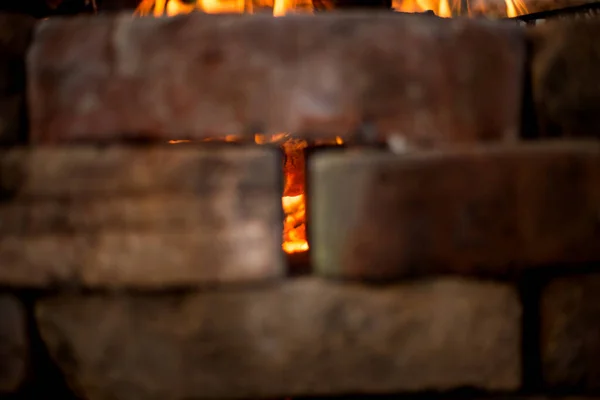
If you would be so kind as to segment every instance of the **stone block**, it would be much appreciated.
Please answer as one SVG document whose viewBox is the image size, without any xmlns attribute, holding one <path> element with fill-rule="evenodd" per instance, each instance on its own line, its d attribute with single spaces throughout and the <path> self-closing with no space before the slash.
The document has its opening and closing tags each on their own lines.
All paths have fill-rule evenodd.
<svg viewBox="0 0 600 400">
<path fill-rule="evenodd" d="M 547 286 L 543 293 L 541 305 L 541 350 L 544 382 L 552 389 L 560 388 L 582 392 L 598 392 L 600 385 L 600 274 L 590 274 L 556 279 Z"/>
<path fill-rule="evenodd" d="M 90 400 L 111 398 L 162 399 L 280 398 L 287 396 L 443 390 L 467 386 L 493 390 L 511 391 L 520 388 L 520 306 L 516 292 L 509 285 L 461 280 L 425 281 L 385 287 L 342 285 L 313 278 L 299 278 L 277 285 L 246 290 L 208 291 L 177 295 L 120 295 L 60 296 L 43 300 L 37 305 L 37 322 L 52 356 L 81 396 Z"/>
<path fill-rule="evenodd" d="M 23 141 L 26 135 L 27 126 L 24 116 L 26 106 L 25 101 L 26 86 L 25 81 L 25 60 L 27 50 L 31 41 L 35 20 L 26 16 L 0 13 L 0 145 L 11 145 Z"/>
<path fill-rule="evenodd" d="M 11 393 L 16 391 L 24 380 L 26 375 L 29 362 L 29 343 L 26 322 L 25 310 L 21 302 L 14 296 L 7 294 L 0 294 L 0 393 Z"/>
<path fill-rule="evenodd" d="M 333 277 L 364 279 L 388 279 L 442 273 L 472 274 L 490 277 L 499 277 L 518 273 L 523 269 L 558 263 L 600 260 L 599 206 L 600 202 L 600 142 L 564 142 L 558 141 L 513 145 L 484 146 L 477 148 L 394 154 L 379 152 L 352 152 L 316 155 L 312 158 L 308 212 L 309 236 L 314 267 L 320 274 Z"/>
<path fill-rule="evenodd" d="M 5 285 L 40 287 L 55 285 L 106 287 L 162 288 L 271 279 L 281 276 L 284 262 L 281 244 L 283 214 L 281 203 L 281 156 L 276 150 L 264 148 L 240 148 L 202 149 L 186 146 L 175 148 L 95 148 L 89 147 L 14 149 L 0 153 L 0 187 L 5 201 L 0 201 L 0 283 Z"/>
<path fill-rule="evenodd" d="M 368 123 L 376 127 L 380 140 L 397 134 L 416 144 L 429 145 L 510 139 L 518 134 L 525 42 L 523 31 L 511 23 L 468 20 L 449 20 L 418 15 L 396 15 L 392 13 L 332 14 L 309 16 L 294 15 L 278 18 L 262 15 L 206 15 L 196 13 L 172 18 L 134 18 L 130 16 L 54 19 L 42 22 L 36 32 L 36 40 L 29 54 L 28 71 L 32 139 L 37 143 L 84 141 L 111 142 L 118 139 L 192 139 L 238 134 L 289 132 L 303 137 L 359 139 L 360 126 Z"/>
<path fill-rule="evenodd" d="M 541 136 L 546 137 L 589 137 L 600 138 L 600 81 L 597 76 L 600 65 L 600 43 L 597 39 L 600 35 L 600 22 L 596 17 L 588 20 L 554 21 L 535 27 L 531 32 L 530 38 L 532 51 L 531 58 L 531 69 L 533 98 Z"/>
<path fill-rule="evenodd" d="M 104 147 L 87 146 L 43 147 L 17 147 L 0 151 L 0 192 L 5 199 L 28 201 L 43 199 L 104 199 L 115 196 L 128 197 L 139 197 L 151 194 L 194 194 L 201 196 L 210 194 L 217 189 L 233 191 L 237 188 L 250 190 L 273 189 L 281 179 L 281 157 L 277 150 L 265 147 L 223 146 L 218 148 L 195 146 L 164 146 L 138 147 L 114 146 Z"/>
</svg>

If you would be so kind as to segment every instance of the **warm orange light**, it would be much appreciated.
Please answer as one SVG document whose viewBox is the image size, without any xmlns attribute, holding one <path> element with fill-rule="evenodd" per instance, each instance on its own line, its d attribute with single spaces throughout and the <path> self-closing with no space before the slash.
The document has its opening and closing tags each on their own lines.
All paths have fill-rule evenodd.
<svg viewBox="0 0 600 400">
<path fill-rule="evenodd" d="M 192 141 L 188 140 L 169 140 L 168 143 L 171 144 L 188 143 Z"/>
<path fill-rule="evenodd" d="M 506 4 L 506 12 L 508 17 L 514 17 L 528 13 L 528 11 L 523 1 L 524 0 L 505 0 Z"/>
<path fill-rule="evenodd" d="M 273 15 L 276 16 L 282 16 L 286 14 L 288 10 L 293 8 L 294 4 L 293 5 L 293 0 L 274 0 L 273 11 Z"/>
<path fill-rule="evenodd" d="M 411 13 L 418 12 L 432 11 L 438 16 L 442 17 L 465 16 L 487 15 L 496 16 L 500 16 L 504 14 L 509 17 L 513 17 L 529 13 L 523 0 L 504 0 L 505 10 L 497 9 L 492 9 L 487 2 L 479 0 L 468 0 L 464 3 L 460 0 L 393 0 L 393 8 L 398 11 Z M 466 4 L 466 9 L 462 6 Z"/>
<path fill-rule="evenodd" d="M 274 135 L 273 138 L 276 143 L 280 143 L 285 155 L 284 172 L 284 188 L 282 200 L 282 206 L 285 214 L 283 240 L 283 250 L 290 253 L 305 251 L 309 248 L 306 232 L 305 193 L 305 157 L 304 150 L 308 145 L 305 140 L 292 138 L 286 136 Z"/>
<path fill-rule="evenodd" d="M 195 4 L 188 4 L 184 3 L 179 0 L 170 0 L 166 6 L 166 13 L 168 16 L 172 16 L 180 14 L 187 14 L 192 12 L 195 8 Z"/>
<path fill-rule="evenodd" d="M 288 11 L 297 7 L 306 10 L 308 5 L 306 0 L 197 0 L 194 2 L 185 2 L 182 0 L 142 0 L 136 10 L 136 15 L 146 16 L 151 15 L 156 17 L 165 15 L 170 16 L 181 14 L 188 14 L 195 10 L 211 14 L 222 13 L 253 13 L 255 6 L 259 8 L 271 8 L 274 16 L 284 16 Z"/>
<path fill-rule="evenodd" d="M 274 16 L 283 16 L 290 12 L 313 12 L 312 0 L 195 0 L 195 2 L 186 2 L 182 0 L 142 0 L 135 13 L 142 16 L 152 15 L 157 17 L 165 15 L 170 16 L 189 13 L 196 10 L 208 13 L 252 13 L 262 9 L 270 9 Z M 528 12 L 523 0 L 504 0 L 505 9 L 492 9 L 488 3 L 482 0 L 439 0 L 393 0 L 393 8 L 398 11 L 411 13 L 418 12 L 432 11 L 438 16 L 443 17 L 485 15 L 493 15 L 504 14 L 509 17 L 514 17 Z M 466 10 L 462 5 L 466 3 Z"/>
<path fill-rule="evenodd" d="M 452 17 L 452 8 L 448 1 L 449 0 L 393 0 L 393 8 L 398 11 L 412 13 L 418 12 L 433 11 L 437 16 L 444 17 Z M 460 2 L 458 2 L 458 6 L 460 6 Z"/>
</svg>

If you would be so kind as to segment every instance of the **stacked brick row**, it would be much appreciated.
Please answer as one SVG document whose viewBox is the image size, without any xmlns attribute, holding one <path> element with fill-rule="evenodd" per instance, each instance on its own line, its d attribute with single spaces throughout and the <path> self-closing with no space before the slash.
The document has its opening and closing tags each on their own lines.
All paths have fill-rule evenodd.
<svg viewBox="0 0 600 400">
<path fill-rule="evenodd" d="M 0 60 L 1 82 L 19 74 L 26 77 L 16 94 L 28 102 L 18 109 L 28 123 L 17 124 L 0 109 L 0 141 L 0 243 L 0 393 L 28 397 L 47 375 L 65 383 L 69 393 L 84 399 L 252 399 L 355 394 L 430 394 L 450 400 L 458 389 L 475 388 L 478 398 L 566 395 L 594 396 L 600 394 L 600 143 L 597 139 L 600 126 L 600 79 L 593 77 L 600 48 L 590 37 L 600 26 L 593 22 L 549 24 L 530 31 L 508 23 L 371 14 L 278 17 L 189 16 L 166 19 L 133 19 L 129 16 L 71 17 L 15 26 L 0 38 L 0 54 L 21 54 Z M 350 147 L 340 152 L 317 152 L 308 159 L 308 204 L 312 273 L 299 277 L 286 276 L 287 261 L 281 249 L 282 158 L 278 149 L 263 146 L 167 145 L 171 139 L 199 140 L 233 134 L 250 141 L 256 132 L 273 133 L 283 131 L 314 140 L 340 136 Z M 0 92 L 0 103 L 15 93 Z M 389 150 L 371 145 L 389 143 Z"/>
</svg>

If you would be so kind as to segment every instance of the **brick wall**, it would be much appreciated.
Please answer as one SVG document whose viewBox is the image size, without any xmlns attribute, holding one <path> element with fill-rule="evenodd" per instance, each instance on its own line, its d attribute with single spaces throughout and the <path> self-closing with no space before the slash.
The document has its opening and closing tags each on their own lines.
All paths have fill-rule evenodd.
<svg viewBox="0 0 600 400">
<path fill-rule="evenodd" d="M 371 14 L 341 14 L 282 18 L 190 15 L 168 19 L 132 19 L 129 15 L 38 20 L 0 15 L 0 350 L 0 393 L 11 399 L 67 398 L 157 400 L 221 399 L 388 395 L 405 399 L 522 399 L 600 395 L 600 168 L 600 79 L 596 77 L 600 46 L 594 39 L 600 23 L 591 21 L 558 22 L 527 29 L 505 22 Z M 253 145 L 253 134 L 282 132 L 312 140 L 340 137 L 349 146 L 339 151 L 314 151 L 307 161 L 311 269 L 300 276 L 290 276 L 291 261 L 281 250 L 282 155 L 277 147 Z M 168 140 L 212 138 L 236 134 L 238 145 L 167 145 Z"/>
</svg>

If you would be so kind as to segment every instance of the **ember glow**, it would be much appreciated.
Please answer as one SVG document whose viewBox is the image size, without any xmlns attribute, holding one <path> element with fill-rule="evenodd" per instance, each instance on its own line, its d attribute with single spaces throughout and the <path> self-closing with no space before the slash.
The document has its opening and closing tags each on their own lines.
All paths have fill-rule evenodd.
<svg viewBox="0 0 600 400">
<path fill-rule="evenodd" d="M 477 16 L 481 15 L 514 17 L 528 13 L 523 0 L 420 0 L 393 0 L 393 8 L 398 11 L 411 13 L 418 12 L 423 12 L 429 10 L 433 11 L 437 16 L 447 18 L 461 16 Z"/>
<path fill-rule="evenodd" d="M 288 254 L 304 252 L 309 249 L 306 231 L 306 214 L 305 189 L 306 185 L 305 170 L 305 155 L 304 151 L 308 146 L 308 141 L 295 138 L 285 132 L 272 135 L 254 134 L 254 143 L 262 145 L 279 145 L 284 152 L 285 160 L 283 167 L 284 179 L 284 187 L 282 197 L 282 206 L 284 213 L 282 248 Z M 221 138 L 207 138 L 202 141 L 211 142 L 215 141 L 226 142 L 238 142 L 241 137 L 234 135 L 228 135 Z M 314 145 L 340 145 L 344 142 L 339 136 L 332 140 L 320 140 Z M 169 144 L 191 143 L 191 140 L 170 140 Z"/>
<path fill-rule="evenodd" d="M 282 199 L 282 206 L 285 216 L 284 221 L 282 249 L 289 254 L 303 252 L 309 249 L 306 231 L 306 203 L 305 190 L 306 186 L 305 167 L 305 150 L 308 146 L 307 141 L 295 138 L 285 133 L 271 135 L 255 134 L 255 140 L 256 144 L 278 144 L 285 153 L 285 160 L 283 168 L 284 176 L 284 187 Z M 320 141 L 318 145 L 340 145 L 344 142 L 337 136 L 334 140 Z"/>
<path fill-rule="evenodd" d="M 291 13 L 313 13 L 312 0 L 179 0 L 142 0 L 135 13 L 141 16 L 171 16 L 199 11 L 211 14 L 220 13 L 245 13 L 268 12 L 275 16 L 281 16 Z M 497 17 L 502 16 L 513 17 L 528 13 L 524 0 L 393 0 L 392 7 L 397 11 L 412 13 L 432 10 L 439 17 L 473 16 L 486 15 Z"/>
</svg>

